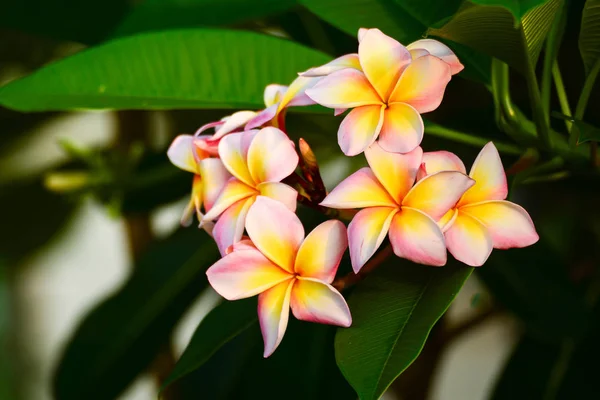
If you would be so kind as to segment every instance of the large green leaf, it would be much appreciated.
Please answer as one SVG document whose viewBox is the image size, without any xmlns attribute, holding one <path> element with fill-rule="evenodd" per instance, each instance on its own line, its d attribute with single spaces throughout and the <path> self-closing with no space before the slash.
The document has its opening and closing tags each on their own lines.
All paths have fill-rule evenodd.
<svg viewBox="0 0 600 400">
<path fill-rule="evenodd" d="M 513 15 L 517 21 L 520 21 L 523 17 L 529 10 L 542 4 L 548 0 L 470 0 L 474 3 L 482 5 L 495 6 L 500 6 L 505 8 L 509 10 Z"/>
<path fill-rule="evenodd" d="M 527 11 L 522 18 L 516 20 L 512 13 L 505 6 L 491 5 L 480 5 L 469 2 L 465 3 L 453 18 L 440 28 L 429 29 L 428 34 L 460 43 L 497 58 L 514 67 L 524 74 L 528 74 L 529 69 L 536 65 L 540 53 L 545 39 L 551 27 L 562 0 L 546 0 L 543 4 Z M 483 3 L 501 3 L 489 1 Z"/>
<path fill-rule="evenodd" d="M 329 56 L 286 40 L 250 32 L 206 29 L 190 29 L 146 34 L 115 40 L 51 64 L 31 75 L 0 88 L 0 105 L 25 111 L 64 110 L 90 108 L 94 109 L 221 108 L 263 108 L 263 88 L 270 83 L 287 84 L 293 80 L 297 72 L 329 61 Z"/>
<path fill-rule="evenodd" d="M 124 20 L 114 32 L 115 37 L 145 31 L 201 26 L 214 26 L 234 23 L 270 15 L 287 10 L 296 4 L 298 0 L 257 0 L 253 1 L 241 0 L 146 0 L 134 9 Z"/>
<path fill-rule="evenodd" d="M 378 28 L 388 35 L 393 37 L 403 43 L 407 44 L 420 38 L 426 32 L 427 28 L 454 14 L 463 0 L 449 0 L 442 2 L 435 0 L 339 0 L 300 0 L 301 4 L 324 20 L 355 37 L 359 28 Z M 453 48 L 466 66 L 464 74 L 469 77 L 488 83 L 490 74 L 489 59 L 481 54 L 477 54 L 456 46 L 448 44 Z"/>
<path fill-rule="evenodd" d="M 257 311 L 256 298 L 236 301 L 228 301 L 221 304 L 211 311 L 202 321 L 197 328 L 185 350 L 169 376 L 163 384 L 164 388 L 199 368 L 220 348 L 238 335 L 250 327 L 256 325 L 257 319 Z"/>
<path fill-rule="evenodd" d="M 442 268 L 436 268 L 406 263 L 395 260 L 381 266 L 375 273 L 357 287 L 348 300 L 353 317 L 353 323 L 350 328 L 338 330 L 335 342 L 336 358 L 341 371 L 362 399 L 378 399 L 388 387 L 418 356 L 432 327 L 446 310 L 473 269 L 462 266 L 448 265 Z"/>
<path fill-rule="evenodd" d="M 117 25 L 130 9 L 130 2 L 126 0 L 92 0 L 88 1 L 72 0 L 3 0 L 0 9 L 0 26 L 60 39 L 70 40 L 90 44 L 103 40 Z"/>
<path fill-rule="evenodd" d="M 55 398 L 59 400 L 77 399 L 102 400 L 112 400 L 128 386 L 136 376 L 147 368 L 163 345 L 167 342 L 175 324 L 201 291 L 208 285 L 204 271 L 219 257 L 217 249 L 207 235 L 196 229 L 187 229 L 177 233 L 168 239 L 153 246 L 149 252 L 142 257 L 133 274 L 121 289 L 90 312 L 75 331 L 62 357 L 55 376 L 54 387 Z"/>
<path fill-rule="evenodd" d="M 594 64 L 600 60 L 600 0 L 587 0 L 584 7 L 582 15 L 581 28 L 579 38 L 579 48 L 582 55 L 586 71 L 589 73 Z"/>
</svg>

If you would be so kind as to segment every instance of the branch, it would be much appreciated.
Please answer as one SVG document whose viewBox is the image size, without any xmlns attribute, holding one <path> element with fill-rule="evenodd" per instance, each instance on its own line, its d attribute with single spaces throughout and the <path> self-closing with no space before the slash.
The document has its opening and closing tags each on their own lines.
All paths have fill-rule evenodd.
<svg viewBox="0 0 600 400">
<path fill-rule="evenodd" d="M 347 288 L 352 286 L 361 281 L 378 266 L 390 256 L 393 252 L 392 246 L 388 244 L 388 245 L 368 261 L 358 273 L 351 272 L 344 276 L 335 280 L 332 284 L 337 290 L 342 291 Z"/>
</svg>

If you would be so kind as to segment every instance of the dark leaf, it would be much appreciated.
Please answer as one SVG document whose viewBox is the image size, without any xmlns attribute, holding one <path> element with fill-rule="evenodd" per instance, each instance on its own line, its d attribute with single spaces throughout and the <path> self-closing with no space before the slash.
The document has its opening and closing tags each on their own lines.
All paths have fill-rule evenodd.
<svg viewBox="0 0 600 400">
<path fill-rule="evenodd" d="M 294 0 L 257 0 L 252 2 L 245 0 L 146 0 L 134 9 L 117 28 L 112 36 L 122 36 L 145 31 L 204 26 L 213 26 L 236 23 L 252 19 L 261 18 L 286 10 L 294 6 L 298 2 Z"/>
<path fill-rule="evenodd" d="M 69 40 L 89 44 L 96 43 L 104 39 L 117 25 L 130 9 L 130 2 L 125 0 L 106 0 L 102 1 L 96 0 L 87 1 L 71 0 L 3 0 L 0 10 L 0 26 L 60 39 Z"/>
<path fill-rule="evenodd" d="M 76 206 L 59 194 L 48 191 L 44 186 L 41 176 L 29 179 L 2 184 L 0 188 L 0 209 L 4 210 L 0 235 L 0 255 L 9 259 L 16 260 L 30 254 L 50 241 L 61 229 L 67 223 Z"/>
<path fill-rule="evenodd" d="M 520 317 L 531 335 L 555 343 L 566 337 L 580 337 L 587 332 L 591 314 L 581 295 L 567 277 L 567 267 L 559 254 L 542 238 L 539 243 L 527 248 L 504 251 L 495 250 L 483 268 L 478 269 L 478 273 L 500 303 Z M 563 322 L 557 324 L 557 319 Z"/>
<path fill-rule="evenodd" d="M 252 399 L 258 398 L 278 400 L 283 397 L 293 400 L 316 399 L 328 399 L 353 400 L 357 397 L 336 367 L 333 347 L 333 341 L 336 328 L 329 326 L 298 321 L 291 316 L 282 342 L 273 355 L 266 359 L 262 357 L 263 347 L 258 322 L 221 348 L 199 369 L 174 385 L 174 390 L 178 388 L 183 398 L 205 398 L 225 400 Z"/>
<path fill-rule="evenodd" d="M 68 344 L 56 371 L 54 383 L 54 395 L 57 400 L 77 399 L 102 400 L 113 400 L 151 363 L 159 350 L 167 341 L 175 325 L 186 310 L 207 285 L 205 271 L 219 256 L 217 249 L 207 235 L 196 229 L 191 228 L 177 232 L 171 237 L 154 245 L 141 259 L 131 277 L 120 290 L 93 309 L 78 326 Z"/>
<path fill-rule="evenodd" d="M 224 345 L 249 328 L 257 324 L 257 306 L 255 298 L 236 301 L 225 301 L 214 309 L 201 321 L 185 350 L 169 376 L 163 384 L 163 389 L 199 368 L 216 352 Z"/>
<path fill-rule="evenodd" d="M 501 60 L 525 74 L 531 66 L 535 67 L 545 39 L 551 27 L 562 0 L 547 0 L 538 2 L 539 6 L 531 8 L 517 20 L 513 14 L 505 5 L 481 5 L 470 2 L 465 3 L 452 19 L 440 28 L 429 29 L 428 34 L 460 43 Z M 489 4 L 506 3 L 498 1 L 485 1 L 481 3 Z"/>
</svg>

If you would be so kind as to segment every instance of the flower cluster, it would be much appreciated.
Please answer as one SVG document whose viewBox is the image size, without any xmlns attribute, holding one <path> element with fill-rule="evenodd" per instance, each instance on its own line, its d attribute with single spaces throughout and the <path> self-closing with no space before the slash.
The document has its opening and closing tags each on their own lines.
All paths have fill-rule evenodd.
<svg viewBox="0 0 600 400">
<path fill-rule="evenodd" d="M 468 175 L 462 161 L 454 154 L 443 151 L 424 153 L 420 145 L 424 131 L 421 114 L 436 109 L 441 102 L 447 84 L 463 67 L 452 51 L 442 43 L 430 39 L 420 40 L 406 47 L 376 29 L 361 29 L 358 34 L 359 42 L 358 54 L 349 54 L 301 73 L 289 86 L 268 85 L 264 93 L 265 108 L 259 112 L 241 111 L 201 127 L 195 135 L 179 135 L 167 153 L 173 164 L 194 174 L 191 199 L 181 222 L 189 225 L 195 212 L 201 226 L 213 236 L 222 256 L 207 272 L 209 282 L 216 291 L 229 301 L 258 295 L 258 312 L 267 358 L 276 349 L 285 334 L 290 308 L 297 319 L 346 327 L 351 325 L 350 311 L 342 295 L 332 286 L 341 259 L 348 246 L 353 271 L 357 274 L 388 237 L 395 255 L 423 265 L 442 266 L 446 264 L 448 251 L 458 260 L 470 266 L 483 266 L 493 248 L 504 249 L 528 246 L 539 240 L 533 224 L 524 208 L 508 201 L 506 176 L 497 150 L 491 141 L 482 149 Z M 352 108 L 341 123 L 338 132 L 338 144 L 345 155 L 354 156 L 364 152 L 368 165 L 345 179 L 329 193 L 325 192 L 314 157 L 307 143 L 301 139 L 298 151 L 285 132 L 285 114 L 288 107 L 316 104 L 335 109 L 336 116 Z M 338 220 L 325 221 L 306 236 L 301 222 L 295 214 L 298 199 L 320 209 L 358 209 L 347 227 Z M 208 129 L 215 129 L 212 135 L 204 134 Z"/>
</svg>

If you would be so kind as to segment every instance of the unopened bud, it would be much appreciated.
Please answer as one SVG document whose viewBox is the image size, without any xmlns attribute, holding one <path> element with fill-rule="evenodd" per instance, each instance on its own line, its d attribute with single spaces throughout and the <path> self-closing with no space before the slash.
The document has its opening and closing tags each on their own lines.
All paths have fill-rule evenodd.
<svg viewBox="0 0 600 400">
<path fill-rule="evenodd" d="M 319 169 L 318 163 L 314 153 L 308 144 L 304 139 L 300 138 L 299 141 L 299 149 L 301 157 L 300 167 L 306 180 L 310 183 L 312 187 L 309 194 L 312 201 L 321 202 L 326 196 L 326 191 Z"/>
<path fill-rule="evenodd" d="M 300 153 L 304 162 L 309 170 L 318 170 L 318 164 L 314 153 L 306 141 L 302 137 L 299 140 L 299 147 Z"/>
</svg>

